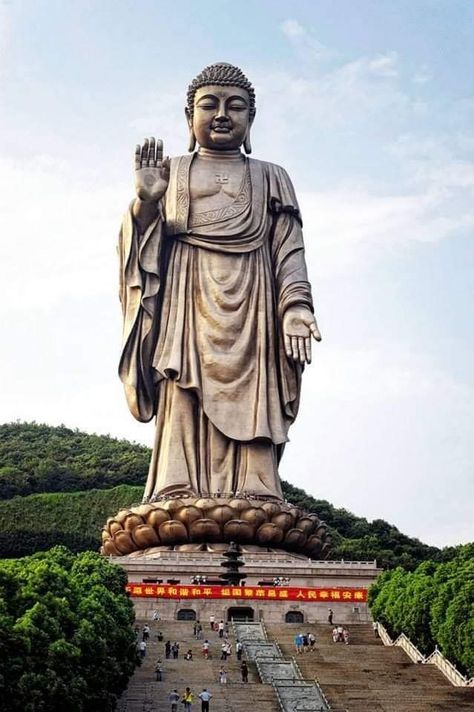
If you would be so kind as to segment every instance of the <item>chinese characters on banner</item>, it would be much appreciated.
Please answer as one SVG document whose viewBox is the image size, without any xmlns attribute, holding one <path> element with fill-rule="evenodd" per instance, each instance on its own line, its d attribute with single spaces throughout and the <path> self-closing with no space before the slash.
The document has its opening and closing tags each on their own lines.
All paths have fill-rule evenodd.
<svg viewBox="0 0 474 712">
<path fill-rule="evenodd" d="M 148 597 L 168 599 L 221 599 L 230 598 L 270 600 L 280 600 L 324 602 L 345 602 L 350 603 L 367 601 L 367 588 L 315 588 L 242 586 L 238 587 L 195 585 L 162 585 L 139 583 L 128 583 L 125 590 L 133 597 Z"/>
</svg>

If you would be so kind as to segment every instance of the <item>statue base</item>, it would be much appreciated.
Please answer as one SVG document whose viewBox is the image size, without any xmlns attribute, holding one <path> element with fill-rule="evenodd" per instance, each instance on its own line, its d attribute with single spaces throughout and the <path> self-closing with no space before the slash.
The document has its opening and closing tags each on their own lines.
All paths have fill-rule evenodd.
<svg viewBox="0 0 474 712">
<path fill-rule="evenodd" d="M 120 510 L 115 517 L 109 518 L 103 529 L 101 553 L 108 556 L 123 556 L 138 552 L 149 553 L 173 550 L 187 552 L 199 551 L 218 552 L 225 550 L 231 541 L 239 543 L 245 551 L 275 549 L 298 553 L 314 559 L 323 559 L 329 554 L 330 538 L 327 532 L 327 525 L 314 513 L 309 513 L 284 501 L 253 497 L 229 497 L 221 496 L 205 497 L 185 496 L 164 498 L 156 502 L 141 504 Z"/>
</svg>

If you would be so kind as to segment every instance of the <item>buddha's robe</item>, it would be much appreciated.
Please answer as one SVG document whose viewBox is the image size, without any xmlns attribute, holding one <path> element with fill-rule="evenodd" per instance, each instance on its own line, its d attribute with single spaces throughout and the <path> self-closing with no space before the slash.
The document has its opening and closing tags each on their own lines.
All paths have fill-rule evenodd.
<svg viewBox="0 0 474 712">
<path fill-rule="evenodd" d="M 202 213 L 195 212 L 190 197 L 189 181 L 193 155 L 171 159 L 170 182 L 158 217 L 144 235 L 139 235 L 130 210 L 125 216 L 120 237 L 121 284 L 120 289 L 124 318 L 124 342 L 119 370 L 131 413 L 142 422 L 156 417 L 156 435 L 145 496 L 243 492 L 281 499 L 278 461 L 298 410 L 302 367 L 286 356 L 281 328 L 283 314 L 290 305 L 313 306 L 306 268 L 300 215 L 293 188 L 284 169 L 271 164 L 247 158 L 241 187 L 234 201 L 227 207 Z"/>
</svg>

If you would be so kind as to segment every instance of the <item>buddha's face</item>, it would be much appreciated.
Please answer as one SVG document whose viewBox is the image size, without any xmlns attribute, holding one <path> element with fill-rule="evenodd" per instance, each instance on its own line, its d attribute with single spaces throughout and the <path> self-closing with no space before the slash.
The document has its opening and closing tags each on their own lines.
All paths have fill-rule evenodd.
<svg viewBox="0 0 474 712">
<path fill-rule="evenodd" d="M 249 109 L 250 105 L 248 92 L 238 87 L 210 85 L 197 89 L 194 100 L 194 113 L 192 119 L 188 116 L 188 121 L 192 127 L 197 141 L 201 147 L 217 150 L 238 149 L 242 144 L 250 124 L 250 118 Z"/>
</svg>

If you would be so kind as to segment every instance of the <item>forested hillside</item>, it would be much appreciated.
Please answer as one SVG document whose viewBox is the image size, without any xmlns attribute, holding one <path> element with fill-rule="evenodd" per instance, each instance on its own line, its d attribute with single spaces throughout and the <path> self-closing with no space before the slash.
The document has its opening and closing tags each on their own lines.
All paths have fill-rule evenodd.
<svg viewBox="0 0 474 712">
<path fill-rule="evenodd" d="M 132 484 L 143 485 L 147 474 L 150 451 L 144 446 L 105 436 L 93 435 L 70 429 L 63 426 L 55 427 L 33 423 L 10 423 L 0 425 L 0 500 L 16 496 L 47 492 L 69 492 L 85 490 L 110 488 L 122 484 Z"/>
<path fill-rule="evenodd" d="M 436 645 L 466 675 L 474 675 L 474 544 L 456 547 L 450 551 L 451 560 L 440 563 L 429 561 L 423 562 L 411 573 L 400 567 L 383 573 L 370 588 L 369 601 L 373 617 L 383 623 L 393 638 L 404 632 L 425 655 L 430 654 Z"/>
<path fill-rule="evenodd" d="M 63 427 L 54 427 L 32 423 L 13 423 L 0 426 L 0 501 L 0 550 L 0 556 L 21 556 L 62 542 L 76 551 L 99 547 L 100 530 L 106 519 L 121 507 L 140 500 L 146 476 L 150 452 L 146 447 L 105 436 L 91 435 Z M 370 522 L 343 509 L 334 508 L 328 501 L 315 499 L 302 490 L 283 481 L 283 491 L 288 500 L 318 514 L 330 526 L 334 544 L 331 557 L 349 560 L 375 559 L 384 567 L 404 566 L 411 569 L 425 559 L 440 559 L 441 552 L 401 533 L 396 527 L 382 520 Z"/>
</svg>

